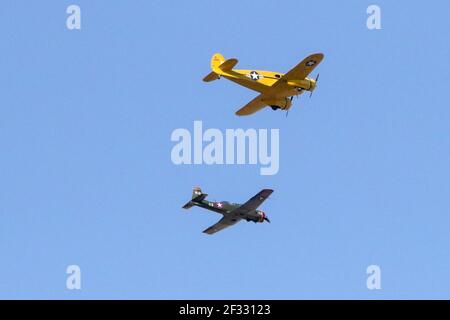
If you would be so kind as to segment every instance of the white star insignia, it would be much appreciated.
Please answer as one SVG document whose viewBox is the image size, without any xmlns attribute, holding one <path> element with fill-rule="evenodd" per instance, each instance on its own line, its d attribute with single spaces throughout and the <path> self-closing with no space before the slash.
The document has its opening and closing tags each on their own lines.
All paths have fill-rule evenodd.
<svg viewBox="0 0 450 320">
<path fill-rule="evenodd" d="M 222 208 L 222 203 L 217 203 L 217 207 L 220 208 Z"/>
<path fill-rule="evenodd" d="M 250 71 L 250 78 L 253 80 L 259 80 L 260 76 L 256 71 L 252 71 L 251 73 Z"/>
</svg>

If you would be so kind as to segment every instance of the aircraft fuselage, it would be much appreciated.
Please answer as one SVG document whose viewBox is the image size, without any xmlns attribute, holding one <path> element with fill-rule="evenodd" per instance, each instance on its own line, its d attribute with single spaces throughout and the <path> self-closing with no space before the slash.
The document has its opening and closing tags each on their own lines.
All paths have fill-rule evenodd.
<svg viewBox="0 0 450 320">
<path fill-rule="evenodd" d="M 233 210 L 239 208 L 242 204 L 237 204 L 226 201 L 220 201 L 218 202 L 214 201 L 202 200 L 198 202 L 197 201 L 193 202 L 194 205 L 223 215 L 225 216 L 231 214 Z M 239 218 L 249 221 L 258 222 L 262 222 L 266 216 L 264 212 L 260 210 L 252 210 L 246 213 L 240 213 Z"/>
<path fill-rule="evenodd" d="M 229 71 L 222 71 L 220 75 L 221 76 L 229 80 L 248 88 L 261 93 L 267 93 L 270 87 L 281 78 L 284 74 L 272 71 L 256 70 L 231 70 Z M 291 80 L 286 82 L 287 85 L 285 90 L 281 91 L 277 91 L 276 95 L 273 95 L 274 98 L 282 98 L 294 96 L 303 93 L 303 91 L 309 91 L 314 90 L 316 83 L 314 79 L 308 77 L 300 80 Z"/>
</svg>

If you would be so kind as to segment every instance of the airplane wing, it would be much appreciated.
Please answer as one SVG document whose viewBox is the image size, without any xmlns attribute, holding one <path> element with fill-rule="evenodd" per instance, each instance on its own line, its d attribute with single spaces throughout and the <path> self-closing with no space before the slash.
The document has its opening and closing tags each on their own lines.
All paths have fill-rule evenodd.
<svg viewBox="0 0 450 320">
<path fill-rule="evenodd" d="M 231 212 L 216 223 L 205 230 L 203 232 L 210 235 L 215 233 L 235 224 L 241 220 L 240 216 L 239 218 L 240 213 L 245 213 L 257 209 L 274 191 L 270 189 L 264 189 L 250 199 L 245 203 Z"/>
<path fill-rule="evenodd" d="M 264 189 L 250 199 L 245 203 L 236 209 L 231 212 L 234 214 L 239 215 L 240 213 L 244 213 L 257 209 L 273 192 L 273 190 L 269 189 Z"/>
<path fill-rule="evenodd" d="M 321 53 L 317 53 L 309 56 L 304 59 L 292 69 L 285 74 L 267 90 L 264 94 L 269 97 L 274 96 L 276 97 L 279 93 L 283 93 L 291 88 L 287 84 L 288 81 L 293 80 L 302 80 L 306 78 L 315 68 L 323 59 L 324 55 Z"/>
<path fill-rule="evenodd" d="M 322 53 L 317 53 L 309 56 L 304 59 L 297 65 L 292 69 L 285 74 L 278 82 L 281 80 L 301 80 L 306 78 L 322 60 L 324 56 Z"/>
<path fill-rule="evenodd" d="M 248 103 L 243 107 L 237 111 L 236 112 L 235 114 L 239 116 L 249 115 L 254 113 L 260 110 L 266 106 L 262 99 L 262 93 Z"/>
<path fill-rule="evenodd" d="M 231 215 L 227 215 L 229 216 L 225 216 L 215 224 L 211 226 L 205 230 L 203 232 L 211 235 L 226 228 L 235 224 L 241 220 L 239 217 L 235 217 Z"/>
</svg>

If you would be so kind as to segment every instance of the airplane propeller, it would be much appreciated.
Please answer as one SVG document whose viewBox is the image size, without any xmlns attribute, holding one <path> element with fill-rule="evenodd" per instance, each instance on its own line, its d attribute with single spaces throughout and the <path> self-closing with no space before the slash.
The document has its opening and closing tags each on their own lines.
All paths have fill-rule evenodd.
<svg viewBox="0 0 450 320">
<path fill-rule="evenodd" d="M 266 217 L 263 219 L 269 223 L 271 223 L 270 219 L 267 217 Z"/>
<path fill-rule="evenodd" d="M 315 90 L 315 86 L 317 85 L 317 82 L 319 78 L 319 73 L 318 73 L 315 79 L 315 85 L 313 90 L 311 90 L 309 98 L 311 98 L 314 90 Z"/>
<path fill-rule="evenodd" d="M 287 109 L 286 112 L 286 119 L 288 117 L 289 109 Z M 291 96 L 290 98 L 291 104 L 293 99 L 294 97 L 294 96 Z M 298 96 L 297 97 L 298 99 Z"/>
</svg>

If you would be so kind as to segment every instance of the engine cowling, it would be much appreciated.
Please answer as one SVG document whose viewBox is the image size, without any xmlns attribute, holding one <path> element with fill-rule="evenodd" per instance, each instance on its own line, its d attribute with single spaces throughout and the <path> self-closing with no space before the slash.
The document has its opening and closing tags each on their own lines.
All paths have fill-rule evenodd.
<svg viewBox="0 0 450 320">
<path fill-rule="evenodd" d="M 307 79 L 299 80 L 294 80 L 288 81 L 288 83 L 287 84 L 291 86 L 303 89 L 303 90 L 312 91 L 314 90 L 316 85 L 316 81 L 315 80 L 310 78 L 305 78 Z"/>
<path fill-rule="evenodd" d="M 287 98 L 275 99 L 268 99 L 263 101 L 267 104 L 267 105 L 272 107 L 274 110 L 278 109 L 287 110 L 291 107 L 292 103 L 292 101 L 291 99 L 286 97 Z"/>
<path fill-rule="evenodd" d="M 263 222 L 265 221 L 267 217 L 265 213 L 263 211 L 259 211 L 257 212 L 258 218 L 258 222 L 262 223 Z"/>
</svg>

